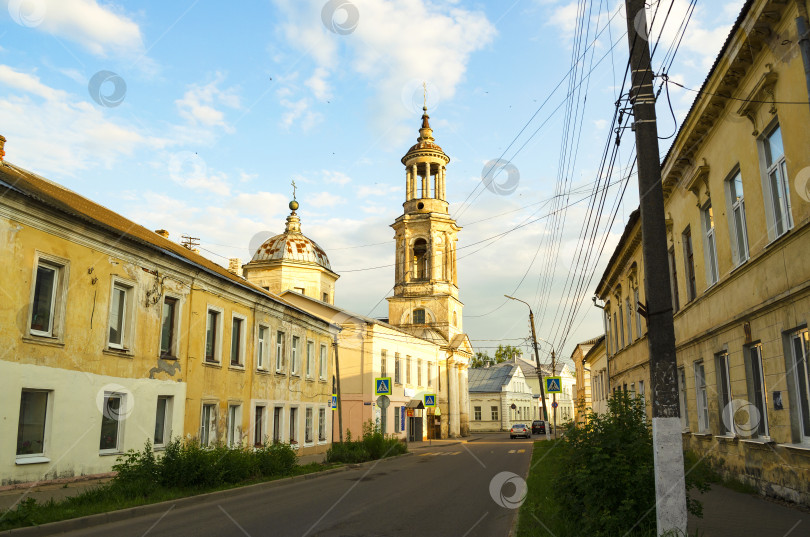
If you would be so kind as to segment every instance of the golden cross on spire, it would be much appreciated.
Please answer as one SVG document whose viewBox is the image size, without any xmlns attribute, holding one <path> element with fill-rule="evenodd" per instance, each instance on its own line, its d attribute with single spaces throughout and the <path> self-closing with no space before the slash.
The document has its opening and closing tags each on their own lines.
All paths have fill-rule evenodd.
<svg viewBox="0 0 810 537">
<path fill-rule="evenodd" d="M 296 185 L 294 179 L 291 182 L 293 189 L 293 197 L 295 201 L 296 199 Z"/>
</svg>

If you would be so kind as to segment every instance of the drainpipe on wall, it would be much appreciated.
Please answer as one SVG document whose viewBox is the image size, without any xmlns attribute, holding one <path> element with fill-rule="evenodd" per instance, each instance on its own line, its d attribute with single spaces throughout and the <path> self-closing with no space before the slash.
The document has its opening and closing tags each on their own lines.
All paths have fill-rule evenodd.
<svg viewBox="0 0 810 537">
<path fill-rule="evenodd" d="M 798 10 L 798 16 L 795 20 L 798 33 L 798 43 L 802 56 L 808 93 L 808 100 L 810 103 L 810 36 L 808 36 L 808 12 L 804 0 L 799 0 L 796 2 Z"/>
</svg>

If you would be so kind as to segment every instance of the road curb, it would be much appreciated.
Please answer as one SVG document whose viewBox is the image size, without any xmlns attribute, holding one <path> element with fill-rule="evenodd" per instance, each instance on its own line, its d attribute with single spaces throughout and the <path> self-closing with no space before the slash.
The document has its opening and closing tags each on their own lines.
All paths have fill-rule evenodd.
<svg viewBox="0 0 810 537">
<path fill-rule="evenodd" d="M 11 536 L 42 537 L 84 529 L 156 513 L 166 512 L 170 509 L 178 507 L 185 507 L 197 504 L 213 498 L 224 498 L 277 487 L 287 484 L 365 467 L 407 456 L 413 456 L 414 452 L 408 452 L 403 454 L 361 463 L 347 464 L 337 468 L 239 487 L 195 495 L 162 502 L 133 507 L 40 525 L 13 529 L 0 532 L 0 536 Z"/>
</svg>

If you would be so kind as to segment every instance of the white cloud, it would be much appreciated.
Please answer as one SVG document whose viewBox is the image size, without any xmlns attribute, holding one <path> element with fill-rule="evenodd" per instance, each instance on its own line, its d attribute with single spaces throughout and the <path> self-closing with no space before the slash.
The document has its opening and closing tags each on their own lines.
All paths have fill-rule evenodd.
<svg viewBox="0 0 810 537">
<path fill-rule="evenodd" d="M 201 125 L 207 127 L 221 127 L 228 132 L 233 132 L 233 128 L 225 122 L 225 114 L 217 107 L 220 105 L 236 109 L 240 107 L 240 101 L 235 88 L 222 90 L 218 87 L 224 80 L 224 74 L 217 73 L 215 79 L 206 85 L 191 85 L 182 98 L 175 101 L 179 114 L 193 125 Z"/>
<path fill-rule="evenodd" d="M 17 70 L 7 65 L 0 65 L 0 85 L 3 89 L 0 99 L 0 121 L 9 139 L 6 146 L 8 160 L 42 174 L 51 174 L 55 179 L 73 175 L 78 171 L 89 169 L 99 165 L 110 167 L 122 156 L 131 156 L 138 148 L 160 149 L 170 144 L 169 140 L 150 136 L 137 127 L 126 124 L 123 120 L 105 113 L 105 109 L 95 106 L 83 98 L 78 98 L 62 90 L 54 89 L 43 83 L 36 75 Z"/>
<path fill-rule="evenodd" d="M 362 77 L 377 92 L 369 114 L 379 129 L 386 130 L 404 119 L 414 119 L 409 95 L 404 104 L 403 92 L 413 80 L 427 81 L 443 99 L 451 99 L 465 74 L 471 54 L 491 43 L 496 33 L 494 27 L 482 12 L 464 9 L 453 3 L 440 5 L 421 0 L 355 0 L 360 18 L 355 29 L 350 35 L 339 35 L 331 32 L 321 22 L 321 10 L 324 4 L 321 0 L 295 1 L 291 0 L 274 0 L 288 20 L 283 31 L 290 43 L 314 60 L 316 67 L 306 84 L 318 100 L 330 93 L 330 74 L 349 71 Z M 403 126 L 394 137 L 406 137 L 411 132 Z M 295 116 L 286 113 L 282 121 L 289 126 Z"/>
<path fill-rule="evenodd" d="M 364 185 L 360 186 L 357 192 L 357 196 L 361 198 L 372 196 L 384 196 L 401 192 L 403 188 L 401 185 L 392 185 L 376 184 L 372 186 Z"/>
<path fill-rule="evenodd" d="M 120 8 L 109 5 L 100 5 L 94 0 L 36 0 L 37 9 L 31 12 L 38 16 L 37 20 L 30 20 L 29 25 L 44 32 L 76 42 L 93 54 L 100 57 L 117 56 L 129 58 L 138 58 L 145 53 L 141 30 L 138 24 L 122 12 Z M 20 10 L 31 9 L 29 2 L 12 2 L 8 0 L 4 3 L 12 10 Z"/>
<path fill-rule="evenodd" d="M 302 130 L 306 131 L 322 120 L 322 116 L 318 113 L 310 110 L 310 102 L 308 98 L 303 98 L 297 101 L 291 101 L 287 99 L 281 99 L 282 106 L 288 110 L 282 114 L 281 122 L 282 126 L 288 129 L 294 125 L 298 125 Z"/>
</svg>

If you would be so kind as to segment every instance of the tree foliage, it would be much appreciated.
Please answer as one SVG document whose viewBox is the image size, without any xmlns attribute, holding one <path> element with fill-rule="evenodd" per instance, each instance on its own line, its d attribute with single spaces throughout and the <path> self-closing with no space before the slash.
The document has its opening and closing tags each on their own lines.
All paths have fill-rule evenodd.
<svg viewBox="0 0 810 537">
<path fill-rule="evenodd" d="M 494 358 L 489 356 L 487 351 L 477 352 L 471 362 L 470 368 L 485 367 L 487 364 L 492 365 L 498 364 L 512 359 L 513 356 L 519 356 L 522 354 L 522 350 L 518 347 L 510 345 L 504 345 L 500 344 L 495 352 Z"/>
</svg>

